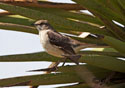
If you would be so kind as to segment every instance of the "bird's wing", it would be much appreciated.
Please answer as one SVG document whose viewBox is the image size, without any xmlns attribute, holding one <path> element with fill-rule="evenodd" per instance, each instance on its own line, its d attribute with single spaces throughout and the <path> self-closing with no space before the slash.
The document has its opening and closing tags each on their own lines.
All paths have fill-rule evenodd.
<svg viewBox="0 0 125 88">
<path fill-rule="evenodd" d="M 57 46 L 66 53 L 71 54 L 75 54 L 75 52 L 72 47 L 70 43 L 70 39 L 68 37 L 64 36 L 63 36 L 60 34 L 56 32 L 50 31 L 47 32 L 49 39 L 49 40 L 52 45 L 56 45 Z"/>
</svg>

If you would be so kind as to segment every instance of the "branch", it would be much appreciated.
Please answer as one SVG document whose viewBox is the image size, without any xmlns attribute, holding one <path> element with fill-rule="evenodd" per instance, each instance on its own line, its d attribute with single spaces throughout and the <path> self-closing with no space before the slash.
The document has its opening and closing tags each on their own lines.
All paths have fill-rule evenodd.
<svg viewBox="0 0 125 88">
<path fill-rule="evenodd" d="M 56 8 L 68 10 L 84 10 L 84 8 L 76 4 L 60 3 L 55 3 L 49 2 L 41 1 L 37 3 L 23 2 L 8 2 L 0 1 L 1 2 L 2 2 L 14 5 L 27 7 L 31 7 L 44 8 Z"/>
</svg>

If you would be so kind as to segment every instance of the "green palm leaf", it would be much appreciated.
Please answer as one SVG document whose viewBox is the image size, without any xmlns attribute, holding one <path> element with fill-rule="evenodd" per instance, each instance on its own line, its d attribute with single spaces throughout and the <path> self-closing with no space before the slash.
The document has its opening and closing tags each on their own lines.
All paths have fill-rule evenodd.
<svg viewBox="0 0 125 88">
<path fill-rule="evenodd" d="M 98 33 L 101 34 L 99 33 L 106 35 L 112 35 L 110 34 L 106 31 L 105 30 L 101 30 L 100 28 L 92 26 L 85 24 L 79 23 L 64 19 L 64 18 L 50 14 L 47 13 L 34 10 L 21 7 L 10 5 L 2 3 L 0 5 L 1 10 L 2 9 L 4 9 L 13 12 L 11 13 L 19 14 L 23 16 L 25 16 L 36 20 L 40 19 L 44 19 L 49 20 L 49 22 L 53 25 L 63 26 L 64 28 L 68 28 L 67 32 L 69 30 L 75 31 L 75 30 L 79 31 L 83 31 L 90 32 L 98 34 Z"/>
</svg>

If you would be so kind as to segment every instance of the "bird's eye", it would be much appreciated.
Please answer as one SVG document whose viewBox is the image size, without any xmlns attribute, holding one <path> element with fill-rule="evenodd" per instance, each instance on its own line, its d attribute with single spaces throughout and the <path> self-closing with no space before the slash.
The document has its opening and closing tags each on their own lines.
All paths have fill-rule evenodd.
<svg viewBox="0 0 125 88">
<path fill-rule="evenodd" d="M 44 25 L 46 23 L 40 23 L 40 25 Z"/>
<path fill-rule="evenodd" d="M 47 23 L 40 23 L 40 25 L 47 25 Z"/>
<path fill-rule="evenodd" d="M 43 25 L 43 23 L 38 24 L 41 25 Z"/>
</svg>

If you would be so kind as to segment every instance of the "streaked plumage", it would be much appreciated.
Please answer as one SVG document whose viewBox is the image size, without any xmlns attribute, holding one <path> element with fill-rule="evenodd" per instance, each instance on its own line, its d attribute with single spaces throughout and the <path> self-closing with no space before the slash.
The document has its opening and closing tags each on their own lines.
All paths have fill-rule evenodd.
<svg viewBox="0 0 125 88">
<path fill-rule="evenodd" d="M 72 39 L 69 37 L 65 36 L 61 34 L 55 30 L 54 29 L 48 22 L 47 20 L 39 20 L 34 23 L 34 24 L 38 30 L 39 31 L 40 41 L 43 47 L 48 54 L 58 57 L 64 58 L 66 57 L 78 64 L 78 61 L 77 61 L 80 57 L 81 56 L 76 54 L 80 49 L 85 48 L 90 46 L 94 46 L 94 44 L 90 44 L 82 43 L 76 40 Z"/>
</svg>

